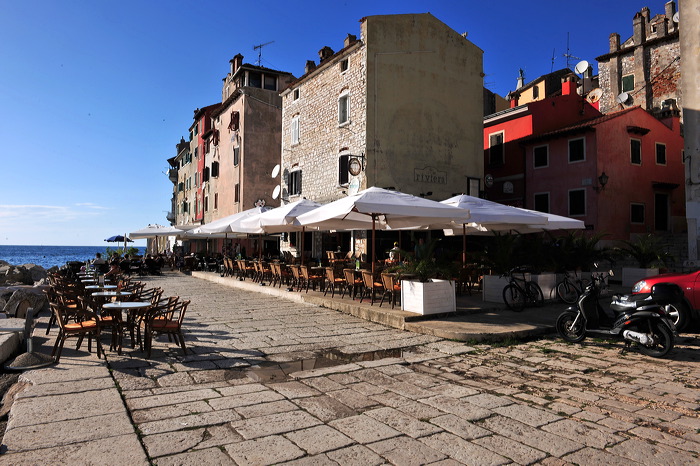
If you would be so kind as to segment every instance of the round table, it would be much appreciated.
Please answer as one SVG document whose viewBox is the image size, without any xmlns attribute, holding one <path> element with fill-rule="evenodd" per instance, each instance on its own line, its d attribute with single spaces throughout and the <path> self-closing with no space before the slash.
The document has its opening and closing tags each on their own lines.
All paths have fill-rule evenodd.
<svg viewBox="0 0 700 466">
<path fill-rule="evenodd" d="M 127 315 L 126 326 L 129 328 L 132 340 L 132 346 L 135 346 L 134 341 L 133 330 L 136 323 L 136 318 L 140 312 L 145 311 L 152 306 L 150 302 L 136 301 L 122 301 L 118 302 L 105 303 L 101 309 L 112 312 L 114 316 L 120 320 L 120 327 L 118 330 L 118 340 L 117 342 L 118 354 L 121 354 L 122 344 L 121 311 L 126 311 Z"/>
<path fill-rule="evenodd" d="M 124 291 L 98 291 L 92 293 L 92 296 L 101 297 L 118 297 L 116 298 L 122 297 L 129 296 L 133 294 L 132 292 Z"/>
<path fill-rule="evenodd" d="M 117 285 L 89 285 L 84 287 L 87 290 L 113 290 L 117 289 Z"/>
</svg>

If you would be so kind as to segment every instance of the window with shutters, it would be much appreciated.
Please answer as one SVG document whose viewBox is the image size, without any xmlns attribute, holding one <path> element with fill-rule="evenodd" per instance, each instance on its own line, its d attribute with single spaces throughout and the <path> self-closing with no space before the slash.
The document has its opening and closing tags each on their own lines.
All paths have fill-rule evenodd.
<svg viewBox="0 0 700 466">
<path fill-rule="evenodd" d="M 234 131 L 239 131 L 240 115 L 238 111 L 237 111 L 232 111 L 230 117 L 229 130 Z"/>
<path fill-rule="evenodd" d="M 219 163 L 218 161 L 214 161 L 213 163 L 212 161 L 211 172 L 211 176 L 214 177 L 218 177 L 219 175 Z"/>
<path fill-rule="evenodd" d="M 503 131 L 495 133 L 489 135 L 489 166 L 499 166 L 504 164 L 504 133 Z"/>
<path fill-rule="evenodd" d="M 349 184 L 349 173 L 348 168 L 349 170 L 348 164 L 350 156 L 349 154 L 344 154 L 339 156 L 338 161 L 338 184 L 342 186 Z"/>
<path fill-rule="evenodd" d="M 628 74 L 630 75 L 623 76 L 621 81 L 622 87 L 622 92 L 630 92 L 634 90 L 635 84 L 635 79 L 633 74 Z"/>
<path fill-rule="evenodd" d="M 584 138 L 576 138 L 568 141 L 568 157 L 569 163 L 573 163 L 585 161 L 585 143 Z"/>
<path fill-rule="evenodd" d="M 294 117 L 293 116 L 291 123 L 291 144 L 298 144 L 300 139 L 299 115 L 298 115 Z"/>
<path fill-rule="evenodd" d="M 240 184 L 236 183 L 234 189 L 234 202 L 238 203 L 239 201 L 240 203 Z"/>
<path fill-rule="evenodd" d="M 289 190 L 289 195 L 300 195 L 302 190 L 302 170 L 297 170 L 290 172 L 289 177 L 289 184 L 288 182 Z"/>
<path fill-rule="evenodd" d="M 234 166 L 238 166 L 240 161 L 240 147 L 234 147 L 233 152 L 233 162 Z"/>
<path fill-rule="evenodd" d="M 339 97 L 338 102 L 338 125 L 348 124 L 350 121 L 350 109 L 349 107 L 350 103 L 350 99 L 349 92 L 346 91 Z"/>
</svg>

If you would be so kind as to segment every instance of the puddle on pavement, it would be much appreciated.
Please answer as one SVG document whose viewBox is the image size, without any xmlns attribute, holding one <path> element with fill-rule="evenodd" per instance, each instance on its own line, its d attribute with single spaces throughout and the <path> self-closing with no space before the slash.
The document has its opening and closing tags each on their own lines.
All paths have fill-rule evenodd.
<svg viewBox="0 0 700 466">
<path fill-rule="evenodd" d="M 357 353 L 343 353 L 337 350 L 332 350 L 321 353 L 313 358 L 309 358 L 287 362 L 268 362 L 259 364 L 246 369 L 245 374 L 254 381 L 264 383 L 286 381 L 291 373 L 297 372 L 330 367 L 356 362 L 377 360 L 387 358 L 393 358 L 402 357 L 404 353 L 408 351 L 408 348 L 399 348 L 371 352 Z"/>
</svg>

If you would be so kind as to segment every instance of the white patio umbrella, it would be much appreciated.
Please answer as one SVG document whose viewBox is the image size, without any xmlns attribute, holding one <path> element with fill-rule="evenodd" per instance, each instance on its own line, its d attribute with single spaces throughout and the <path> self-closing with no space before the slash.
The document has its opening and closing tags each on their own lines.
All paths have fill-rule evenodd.
<svg viewBox="0 0 700 466">
<path fill-rule="evenodd" d="M 184 225 L 174 226 L 164 226 L 155 224 L 151 224 L 144 228 L 130 233 L 129 236 L 133 239 L 153 238 L 167 236 L 178 236 L 183 234 L 187 231 L 196 227 L 193 226 Z"/>
<path fill-rule="evenodd" d="M 497 231 L 503 229 L 515 229 L 529 225 L 545 225 L 548 221 L 546 217 L 522 209 L 467 195 L 461 194 L 440 202 L 440 203 L 466 209 L 470 212 L 469 222 L 461 224 L 463 239 L 463 245 L 462 264 L 466 265 L 466 235 L 486 231 Z M 455 231 L 453 227 L 446 230 Z M 444 233 L 449 236 L 447 232 Z"/>
<path fill-rule="evenodd" d="M 464 222 L 469 218 L 469 211 L 427 199 L 399 192 L 375 187 L 367 189 L 317 208 L 296 218 L 301 226 L 315 227 L 321 230 L 372 230 L 372 250 L 376 255 L 375 242 L 376 229 L 395 229 L 417 227 L 430 224 L 447 223 L 451 221 Z M 374 258 L 372 258 L 372 273 L 375 268 Z"/>
<path fill-rule="evenodd" d="M 191 230 L 190 234 L 196 237 L 199 235 L 211 237 L 216 237 L 210 235 L 219 234 L 237 233 L 250 234 L 261 234 L 265 232 L 260 227 L 254 228 L 247 228 L 242 226 L 241 222 L 245 219 L 269 210 L 267 207 L 256 207 L 216 220 Z"/>
<path fill-rule="evenodd" d="M 537 215 L 547 220 L 546 223 L 514 225 L 505 223 L 479 224 L 466 223 L 466 234 L 485 235 L 494 232 L 500 232 L 513 231 L 523 234 L 557 230 L 572 229 L 585 229 L 585 225 L 583 221 L 578 220 L 567 217 L 520 208 L 514 208 L 527 213 Z M 464 234 L 463 231 L 457 228 L 448 228 L 443 230 L 446 236 L 454 236 Z"/>
<path fill-rule="evenodd" d="M 301 242 L 301 262 L 303 266 L 304 254 L 304 234 L 306 227 L 299 224 L 296 217 L 322 206 L 318 203 L 307 199 L 302 200 L 290 203 L 247 218 L 241 221 L 241 225 L 245 228 L 260 228 L 269 234 L 296 231 L 302 231 Z"/>
</svg>

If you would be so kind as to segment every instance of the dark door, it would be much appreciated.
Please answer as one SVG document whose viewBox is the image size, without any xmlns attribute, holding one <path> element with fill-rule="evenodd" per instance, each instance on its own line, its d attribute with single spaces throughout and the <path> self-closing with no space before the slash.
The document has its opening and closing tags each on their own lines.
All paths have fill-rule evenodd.
<svg viewBox="0 0 700 466">
<path fill-rule="evenodd" d="M 669 198 L 668 194 L 659 193 L 655 193 L 655 207 L 654 214 L 655 230 L 660 231 L 668 231 L 669 227 Z"/>
</svg>

